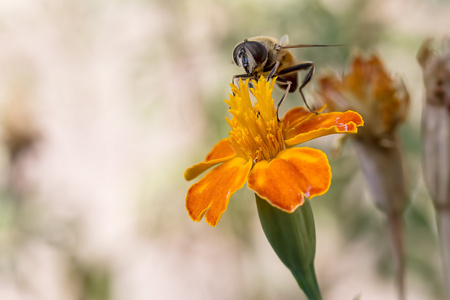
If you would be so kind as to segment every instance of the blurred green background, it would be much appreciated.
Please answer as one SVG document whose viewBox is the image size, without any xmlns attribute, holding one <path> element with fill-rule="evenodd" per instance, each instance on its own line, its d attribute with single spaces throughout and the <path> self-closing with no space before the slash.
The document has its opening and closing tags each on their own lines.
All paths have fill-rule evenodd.
<svg viewBox="0 0 450 300">
<path fill-rule="evenodd" d="M 420 118 L 424 92 L 421 71 L 414 55 L 425 38 L 442 39 L 450 27 L 450 5 L 449 1 L 387 0 L 302 1 L 146 0 L 111 1 L 3 0 L 0 4 L 0 255 L 0 299 L 135 299 L 305 299 L 289 272 L 278 259 L 265 239 L 257 217 L 254 195 L 244 188 L 232 197 L 227 211 L 216 228 L 191 221 L 184 207 L 185 194 L 191 184 L 183 180 L 184 169 L 201 160 L 218 140 L 227 136 L 227 105 L 222 101 L 229 96 L 231 76 L 243 72 L 231 63 L 231 55 L 234 45 L 246 38 L 258 35 L 281 36 L 288 33 L 291 43 L 347 44 L 341 48 L 294 49 L 297 59 L 315 61 L 316 75 L 305 90 L 306 96 L 313 103 L 317 75 L 324 72 L 346 73 L 352 52 L 358 48 L 368 53 L 378 53 L 391 73 L 402 78 L 409 90 L 412 104 L 408 121 L 400 128 L 409 178 L 411 201 L 405 215 L 407 254 L 407 299 L 443 299 L 442 272 L 433 209 L 422 179 L 420 160 Z M 329 193 L 312 201 L 317 231 L 316 272 L 325 299 L 395 299 L 393 273 L 383 215 L 375 208 L 368 192 L 353 149 L 348 143 L 339 158 L 331 158 L 333 180 Z M 308 144 L 330 153 L 335 137 L 324 137 Z M 291 94 L 284 103 L 283 111 L 299 103 L 299 95 Z"/>
</svg>

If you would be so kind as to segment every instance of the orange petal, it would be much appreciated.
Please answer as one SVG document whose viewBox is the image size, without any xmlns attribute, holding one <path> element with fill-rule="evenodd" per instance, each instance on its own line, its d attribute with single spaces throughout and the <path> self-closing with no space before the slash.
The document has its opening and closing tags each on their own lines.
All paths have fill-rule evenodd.
<svg viewBox="0 0 450 300">
<path fill-rule="evenodd" d="M 292 128 L 296 126 L 308 118 L 312 116 L 317 115 L 316 114 L 303 107 L 295 107 L 287 112 L 283 118 L 283 120 L 282 120 L 284 124 L 289 125 L 289 128 Z M 325 107 L 324 105 L 323 107 L 318 110 L 318 112 L 324 111 Z"/>
<path fill-rule="evenodd" d="M 305 196 L 310 199 L 316 196 L 320 196 L 326 192 L 330 186 L 332 174 L 328 159 L 325 153 L 317 149 L 306 147 L 299 147 L 297 148 L 287 149 L 280 152 L 277 156 L 277 158 L 285 160 L 295 166 L 299 173 L 305 176 L 306 180 L 300 183 L 304 191 Z"/>
<path fill-rule="evenodd" d="M 234 151 L 231 147 L 228 141 L 228 138 L 226 138 L 221 140 L 217 143 L 206 157 L 205 161 L 208 161 L 222 158 L 231 156 L 236 154 L 235 153 Z"/>
<path fill-rule="evenodd" d="M 230 198 L 233 193 L 244 185 L 247 180 L 248 174 L 252 166 L 252 162 L 239 157 L 236 157 L 218 166 L 205 175 L 199 182 L 191 186 L 187 193 L 186 202 L 186 207 L 191 218 L 195 221 L 200 221 L 205 214 L 206 222 L 214 227 L 220 219 L 223 213 L 226 209 Z"/>
<path fill-rule="evenodd" d="M 270 161 L 260 161 L 254 166 L 249 175 L 248 182 L 248 187 L 257 193 L 261 198 L 265 199 L 273 206 L 287 212 L 293 212 L 296 208 L 304 203 L 303 195 L 309 198 L 325 193 L 329 187 L 331 179 L 331 172 L 327 157 L 322 151 L 316 149 L 304 147 L 283 150 L 279 153 L 276 158 Z"/>
<path fill-rule="evenodd" d="M 324 113 L 313 116 L 289 130 L 286 134 L 286 139 L 285 143 L 287 147 L 292 147 L 303 142 L 326 135 L 337 133 L 357 133 L 357 126 L 362 126 L 364 123 L 361 116 L 358 113 L 351 111 L 341 112 Z"/>
<path fill-rule="evenodd" d="M 211 167 L 215 165 L 231 159 L 235 157 L 236 155 L 226 139 L 222 139 L 215 145 L 211 151 L 206 157 L 205 161 L 192 166 L 185 171 L 184 176 L 187 181 L 191 180 L 195 178 L 203 172 Z"/>
</svg>

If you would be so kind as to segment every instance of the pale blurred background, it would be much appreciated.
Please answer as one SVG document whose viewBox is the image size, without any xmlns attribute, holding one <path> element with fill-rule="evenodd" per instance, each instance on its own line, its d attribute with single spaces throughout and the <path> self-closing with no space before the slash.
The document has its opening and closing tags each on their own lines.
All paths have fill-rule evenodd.
<svg viewBox="0 0 450 300">
<path fill-rule="evenodd" d="M 232 47 L 245 38 L 257 35 L 268 35 L 278 38 L 287 33 L 292 43 L 347 44 L 344 48 L 293 50 L 297 58 L 316 62 L 316 75 L 326 71 L 347 72 L 350 55 L 355 48 L 378 53 L 390 71 L 403 79 L 410 92 L 412 104 L 409 120 L 401 129 L 408 166 L 411 203 L 405 214 L 407 253 L 407 299 L 443 299 L 442 272 L 433 210 L 420 172 L 420 119 L 423 94 L 422 74 L 414 56 L 424 39 L 431 37 L 441 40 L 450 28 L 450 3 L 446 1 L 394 0 L 296 1 L 130 0 L 126 1 L 86 0 L 0 0 L 0 300 L 147 299 L 305 299 L 294 279 L 272 251 L 260 227 L 253 194 L 245 188 L 233 196 L 227 211 L 216 228 L 190 221 L 184 206 L 184 198 L 190 184 L 182 179 L 185 168 L 203 159 L 214 143 L 227 136 L 228 126 L 224 120 L 228 106 L 222 101 L 228 97 L 230 77 L 241 72 L 231 61 Z M 384 218 L 373 205 L 350 143 L 340 158 L 330 159 L 333 172 L 332 186 L 327 194 L 312 201 L 317 226 L 317 276 L 325 299 L 396 299 L 388 242 L 385 236 Z M 321 139 L 309 144 L 330 153 L 335 137 Z M 300 102 L 298 95 L 293 93 L 285 102 L 284 111 Z M 304 91 L 311 102 L 314 98 L 315 79 Z"/>
</svg>

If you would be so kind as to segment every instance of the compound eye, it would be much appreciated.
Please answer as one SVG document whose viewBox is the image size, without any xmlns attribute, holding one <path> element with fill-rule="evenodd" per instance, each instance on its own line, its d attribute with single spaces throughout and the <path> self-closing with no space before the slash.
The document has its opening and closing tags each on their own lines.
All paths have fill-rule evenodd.
<svg viewBox="0 0 450 300">
<path fill-rule="evenodd" d="M 262 43 L 254 41 L 248 41 L 244 42 L 244 47 L 246 47 L 251 54 L 252 54 L 253 58 L 258 66 L 266 62 L 266 61 L 268 57 L 267 49 L 266 48 Z"/>
<path fill-rule="evenodd" d="M 239 66 L 239 57 L 240 59 L 245 51 L 244 46 L 244 42 L 240 43 L 241 44 L 236 45 L 233 51 L 233 60 L 236 65 Z"/>
</svg>

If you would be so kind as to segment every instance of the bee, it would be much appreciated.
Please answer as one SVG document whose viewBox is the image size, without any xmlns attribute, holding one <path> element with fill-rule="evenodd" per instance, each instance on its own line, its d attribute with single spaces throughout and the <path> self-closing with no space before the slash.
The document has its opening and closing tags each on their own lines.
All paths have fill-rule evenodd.
<svg viewBox="0 0 450 300">
<path fill-rule="evenodd" d="M 246 39 L 234 47 L 232 57 L 235 64 L 239 67 L 243 68 L 246 74 L 234 75 L 232 80 L 233 84 L 237 78 L 241 78 L 245 79 L 249 78 L 256 79 L 262 75 L 268 79 L 277 76 L 276 82 L 279 87 L 286 89 L 277 106 L 277 119 L 279 107 L 286 97 L 288 92 L 292 93 L 298 88 L 298 72 L 303 70 L 307 71 L 306 75 L 303 79 L 298 90 L 305 105 L 312 112 L 318 114 L 318 112 L 310 108 L 306 100 L 302 90 L 311 80 L 314 72 L 314 63 L 310 61 L 297 63 L 296 58 L 289 49 L 294 48 L 320 47 L 343 46 L 341 45 L 318 45 L 306 44 L 290 45 L 288 36 L 284 35 L 279 42 L 274 38 L 267 36 L 259 36 Z"/>
</svg>

